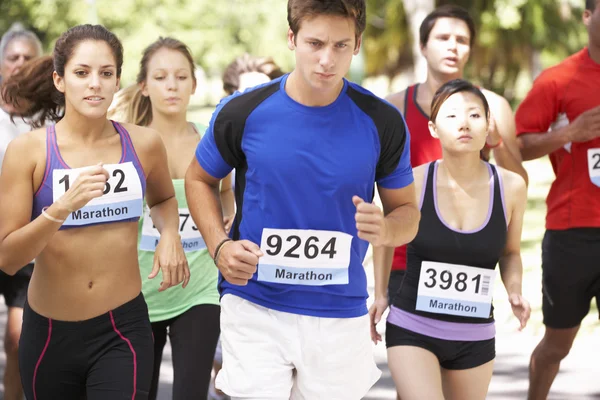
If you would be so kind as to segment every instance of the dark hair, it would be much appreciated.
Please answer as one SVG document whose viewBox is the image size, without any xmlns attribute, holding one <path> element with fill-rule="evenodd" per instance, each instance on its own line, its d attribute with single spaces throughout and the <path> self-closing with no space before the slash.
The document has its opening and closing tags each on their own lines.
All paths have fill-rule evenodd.
<svg viewBox="0 0 600 400">
<path fill-rule="evenodd" d="M 318 15 L 331 15 L 340 16 L 353 19 L 355 23 L 355 33 L 356 43 L 364 31 L 366 26 L 366 5 L 365 0 L 288 0 L 287 13 L 288 24 L 295 37 L 303 20 L 314 17 Z"/>
<path fill-rule="evenodd" d="M 195 64 L 190 49 L 182 42 L 176 39 L 168 37 L 158 37 L 160 38 L 148 46 L 143 52 L 142 58 L 140 62 L 140 70 L 137 76 L 138 91 L 134 93 L 128 108 L 127 117 L 128 122 L 142 126 L 148 126 L 152 120 L 152 107 L 150 98 L 143 95 L 139 89 L 139 85 L 147 80 L 148 70 L 148 65 L 151 59 L 159 50 L 164 48 L 180 52 L 188 60 L 193 82 L 197 83 L 196 78 L 194 73 L 195 69 Z"/>
<path fill-rule="evenodd" d="M 586 0 L 585 5 L 585 9 L 587 10 L 594 11 L 596 6 L 597 0 Z"/>
<path fill-rule="evenodd" d="M 237 58 L 227 66 L 223 74 L 223 88 L 226 93 L 230 95 L 239 89 L 239 83 L 240 75 L 251 72 L 263 73 L 272 80 L 278 78 L 284 74 L 271 57 L 255 57 L 247 54 L 247 53 Z"/>
<path fill-rule="evenodd" d="M 16 111 L 11 113 L 11 121 L 15 115 L 28 117 L 36 115 L 30 123 L 33 128 L 38 128 L 44 125 L 46 120 L 57 121 L 62 117 L 61 93 L 55 88 L 53 80 L 47 78 L 48 72 L 53 70 L 53 61 L 52 56 L 44 56 L 29 61 L 20 68 L 17 73 L 3 81 L 2 90 L 2 97 L 5 103 L 12 105 Z"/>
<path fill-rule="evenodd" d="M 474 94 L 479 97 L 483 104 L 485 116 L 489 122 L 490 112 L 489 105 L 485 96 L 478 87 L 467 81 L 462 79 L 456 79 L 448 82 L 441 86 L 436 92 L 432 100 L 431 106 L 430 121 L 434 122 L 443 103 L 451 96 L 457 93 L 466 92 Z"/>
<path fill-rule="evenodd" d="M 77 45 L 84 41 L 102 41 L 108 44 L 114 54 L 117 71 L 117 77 L 120 77 L 123 63 L 123 50 L 121 42 L 114 34 L 101 25 L 94 25 L 86 24 L 76 26 L 66 31 L 60 36 L 55 45 L 52 58 L 44 57 L 40 59 L 31 61 L 22 67 L 17 74 L 10 78 L 11 83 L 5 85 L 2 91 L 3 98 L 7 103 L 12 104 L 17 108 L 20 100 L 27 105 L 25 114 L 18 113 L 25 117 L 33 117 L 32 126 L 36 127 L 43 126 L 47 120 L 57 121 L 61 118 L 60 111 L 65 103 L 64 94 L 58 91 L 54 85 L 52 74 L 54 70 L 59 76 L 64 77 L 65 65 L 72 56 Z"/>
<path fill-rule="evenodd" d="M 470 46 L 472 47 L 475 41 L 476 33 L 475 23 L 467 10 L 459 6 L 453 5 L 444 5 L 435 9 L 434 11 L 427 15 L 421 24 L 419 29 L 420 41 L 421 46 L 425 47 L 429 39 L 431 31 L 439 18 L 452 18 L 464 21 L 468 26 L 470 33 Z"/>
</svg>

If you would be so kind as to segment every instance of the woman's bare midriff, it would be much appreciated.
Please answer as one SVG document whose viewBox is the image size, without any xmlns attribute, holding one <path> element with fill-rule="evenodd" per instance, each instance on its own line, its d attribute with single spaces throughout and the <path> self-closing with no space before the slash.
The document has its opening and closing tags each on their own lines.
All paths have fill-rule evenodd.
<svg viewBox="0 0 600 400">
<path fill-rule="evenodd" d="M 82 321 L 101 315 L 122 305 L 138 296 L 141 290 L 141 283 L 137 252 L 137 244 L 138 226 L 136 222 L 124 222 L 69 229 L 57 232 L 45 249 L 37 258 L 28 293 L 28 302 L 32 309 L 40 315 L 57 320 L 70 321 Z M 155 279 L 161 279 L 159 274 Z"/>
</svg>

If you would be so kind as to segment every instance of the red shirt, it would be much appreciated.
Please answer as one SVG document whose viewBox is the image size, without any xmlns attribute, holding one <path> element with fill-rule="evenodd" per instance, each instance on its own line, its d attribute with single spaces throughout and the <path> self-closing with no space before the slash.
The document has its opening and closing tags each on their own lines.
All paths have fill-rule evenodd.
<svg viewBox="0 0 600 400">
<path fill-rule="evenodd" d="M 516 112 L 517 135 L 529 133 L 544 134 L 554 126 L 559 127 L 573 121 L 584 111 L 600 106 L 600 64 L 595 63 L 590 57 L 586 47 L 557 65 L 546 70 L 536 79 L 532 88 Z M 600 227 L 600 137 L 587 142 L 571 143 L 553 152 L 549 156 L 556 178 L 552 184 L 546 201 L 547 206 L 546 229 L 559 230 L 580 227 Z"/>
<path fill-rule="evenodd" d="M 442 158 L 442 149 L 439 140 L 432 137 L 428 127 L 429 117 L 416 102 L 418 85 L 413 85 L 406 89 L 404 116 L 410 135 L 410 144 L 411 164 L 413 168 Z M 392 270 L 406 270 L 406 246 L 402 246 L 395 248 L 392 266 Z"/>
</svg>

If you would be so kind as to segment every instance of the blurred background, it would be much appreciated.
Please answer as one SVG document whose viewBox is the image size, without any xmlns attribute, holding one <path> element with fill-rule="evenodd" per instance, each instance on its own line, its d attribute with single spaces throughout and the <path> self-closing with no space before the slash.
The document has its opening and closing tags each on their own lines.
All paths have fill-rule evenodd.
<svg viewBox="0 0 600 400">
<path fill-rule="evenodd" d="M 470 11 L 476 22 L 478 34 L 465 77 L 507 98 L 515 110 L 531 86 L 532 82 L 539 72 L 581 49 L 587 43 L 587 34 L 581 21 L 584 0 L 368 0 L 367 25 L 361 53 L 355 57 L 349 78 L 382 97 L 424 79 L 426 66 L 418 47 L 418 28 L 423 18 L 437 6 L 450 3 L 461 5 Z M 286 0 L 0 0 L 0 35 L 16 23 L 36 32 L 43 41 L 45 53 L 49 53 L 59 35 L 69 27 L 82 23 L 101 23 L 118 35 L 123 42 L 125 53 L 122 88 L 134 82 L 143 49 L 161 35 L 172 36 L 185 42 L 192 50 L 197 66 L 198 88 L 190 104 L 189 120 L 207 123 L 215 106 L 224 95 L 221 79 L 223 68 L 236 57 L 246 52 L 259 56 L 270 56 L 287 72 L 293 68 L 294 59 L 286 44 Z M 517 323 L 510 311 L 503 286 L 496 284 L 497 358 L 488 399 L 526 399 L 528 357 L 542 335 L 540 245 L 544 230 L 545 198 L 554 176 L 547 158 L 524 163 L 530 177 L 529 196 L 522 240 L 522 252 L 524 268 L 524 294 L 532 304 L 532 318 L 525 332 L 517 332 Z M 582 330 L 555 383 L 550 399 L 600 399 L 597 363 L 592 356 L 600 354 L 600 327 L 596 305 L 592 303 L 592 310 L 583 323 Z M 373 348 L 384 376 L 365 398 L 373 400 L 395 399 L 393 383 L 386 367 L 385 347 L 381 343 Z M 170 352 L 167 345 L 161 373 L 161 399 L 168 399 L 171 388 Z M 365 262 L 372 292 L 372 267 L 369 253 Z M 0 306 L 0 327 L 4 325 L 5 309 Z M 3 367 L 0 357 L 0 374 Z"/>
</svg>

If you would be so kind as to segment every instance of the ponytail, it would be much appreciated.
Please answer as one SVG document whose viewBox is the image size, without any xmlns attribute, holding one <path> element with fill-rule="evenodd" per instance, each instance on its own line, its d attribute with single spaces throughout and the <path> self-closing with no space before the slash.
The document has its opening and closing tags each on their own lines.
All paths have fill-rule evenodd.
<svg viewBox="0 0 600 400">
<path fill-rule="evenodd" d="M 135 88 L 135 92 L 132 95 L 127 114 L 127 118 L 128 122 L 140 126 L 148 126 L 152 121 L 152 106 L 150 98 L 142 94 L 141 90 L 138 85 L 131 85 Z"/>
<path fill-rule="evenodd" d="M 54 64 L 51 56 L 45 56 L 30 61 L 23 65 L 18 72 L 4 81 L 1 94 L 4 102 L 16 111 L 11 113 L 11 119 L 15 116 L 30 118 L 30 124 L 34 129 L 44 126 L 47 121 L 58 122 L 62 117 L 65 103 L 64 94 L 57 90 L 53 80 Z"/>
</svg>

